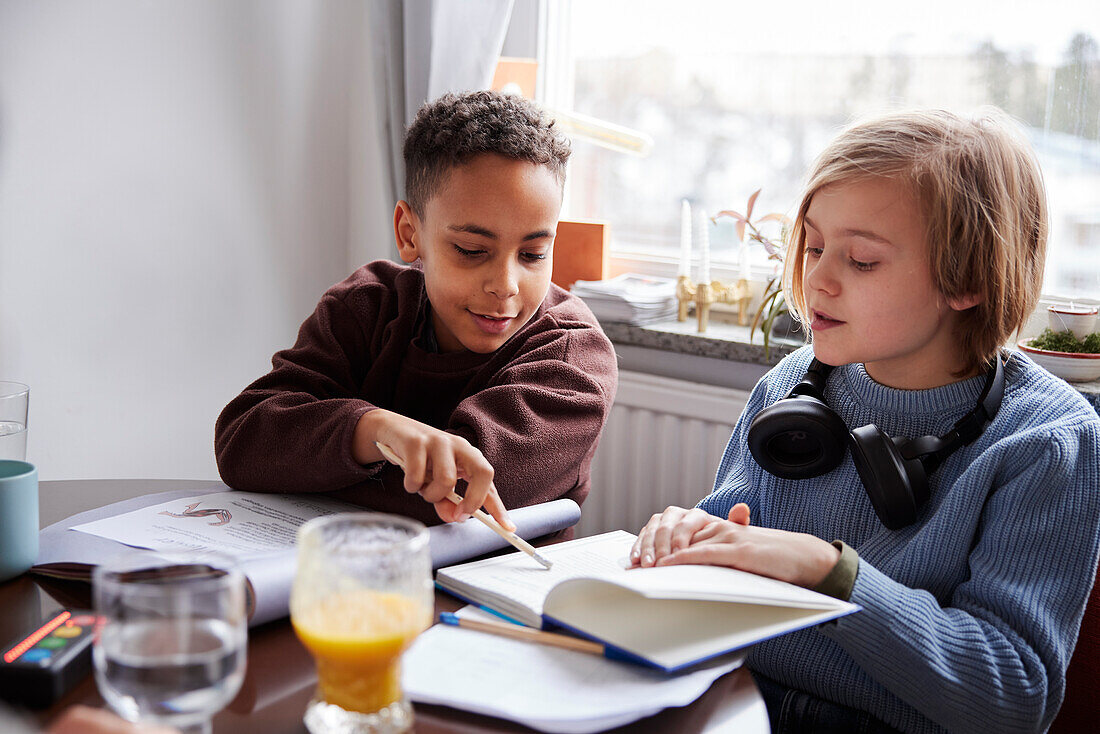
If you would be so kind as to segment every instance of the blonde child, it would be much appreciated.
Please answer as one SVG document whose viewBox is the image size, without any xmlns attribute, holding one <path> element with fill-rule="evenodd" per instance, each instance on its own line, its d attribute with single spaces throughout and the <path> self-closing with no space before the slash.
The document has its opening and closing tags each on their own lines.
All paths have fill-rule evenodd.
<svg viewBox="0 0 1100 734">
<path fill-rule="evenodd" d="M 1097 567 L 1100 511 L 1100 419 L 1079 394 L 1020 354 L 1000 349 L 1038 302 L 1045 252 L 1047 216 L 1041 173 L 1030 149 L 999 114 L 968 121 L 943 111 L 897 113 L 853 126 L 838 137 L 815 162 L 797 214 L 784 276 L 790 303 L 812 332 L 812 344 L 791 354 L 759 381 L 734 432 L 718 471 L 714 491 L 692 510 L 670 507 L 643 527 L 631 556 L 638 566 L 703 563 L 737 567 L 816 589 L 861 605 L 863 611 L 826 625 L 764 642 L 747 659 L 768 705 L 773 731 L 1037 732 L 1049 727 L 1063 699 L 1066 670 Z"/>
</svg>

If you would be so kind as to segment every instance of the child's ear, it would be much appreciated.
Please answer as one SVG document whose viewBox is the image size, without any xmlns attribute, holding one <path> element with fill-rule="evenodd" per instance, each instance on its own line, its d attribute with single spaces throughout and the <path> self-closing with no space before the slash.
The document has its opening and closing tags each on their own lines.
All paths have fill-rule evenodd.
<svg viewBox="0 0 1100 734">
<path fill-rule="evenodd" d="M 952 298 L 948 298 L 947 303 L 951 309 L 958 311 L 964 311 L 978 305 L 984 301 L 983 297 L 979 294 L 975 293 L 971 293 Z"/>
<path fill-rule="evenodd" d="M 405 200 L 399 200 L 395 208 L 394 215 L 394 232 L 399 255 L 404 262 L 409 263 L 415 262 L 420 256 L 419 248 L 420 226 L 419 219 Z"/>
</svg>

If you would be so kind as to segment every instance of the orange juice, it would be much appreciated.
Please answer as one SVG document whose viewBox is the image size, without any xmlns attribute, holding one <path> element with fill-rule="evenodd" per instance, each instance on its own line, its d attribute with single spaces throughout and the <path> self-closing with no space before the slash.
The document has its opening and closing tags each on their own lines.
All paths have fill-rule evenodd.
<svg viewBox="0 0 1100 734">
<path fill-rule="evenodd" d="M 321 695 L 326 702 L 350 711 L 369 713 L 375 712 L 401 699 L 400 678 L 400 656 L 413 640 L 430 622 L 431 608 L 420 601 L 401 594 L 362 589 L 332 594 L 292 616 L 292 623 L 299 638 L 315 658 Z"/>
</svg>

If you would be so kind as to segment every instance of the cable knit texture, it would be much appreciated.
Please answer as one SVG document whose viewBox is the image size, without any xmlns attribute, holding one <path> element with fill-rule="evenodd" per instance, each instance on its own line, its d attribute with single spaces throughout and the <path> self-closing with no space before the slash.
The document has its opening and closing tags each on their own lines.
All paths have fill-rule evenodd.
<svg viewBox="0 0 1100 734">
<path fill-rule="evenodd" d="M 850 599 L 864 610 L 819 628 L 789 634 L 757 645 L 749 655 L 750 667 L 784 684 L 870 713 L 906 732 L 1038 732 L 1050 726 L 1064 695 L 1065 673 L 1097 567 L 1100 510 L 1100 418 L 1077 392 L 1015 351 L 1006 364 L 1006 393 L 996 418 L 975 442 L 956 451 L 930 479 L 931 497 L 913 525 L 893 532 L 880 524 L 848 454 L 839 467 L 820 477 L 801 481 L 780 479 L 763 471 L 751 458 L 746 441 L 749 424 L 758 411 L 784 397 L 804 374 L 813 353 L 809 346 L 788 356 L 758 383 L 727 447 L 716 478 L 715 491 L 698 506 L 723 519 L 737 501 L 749 504 L 754 524 L 812 534 L 826 540 L 841 539 L 857 550 L 861 561 Z M 827 380 L 826 399 L 850 428 L 873 423 L 893 436 L 941 435 L 976 404 L 984 375 L 931 390 L 901 391 L 875 383 L 860 364 L 838 367 Z"/>
</svg>

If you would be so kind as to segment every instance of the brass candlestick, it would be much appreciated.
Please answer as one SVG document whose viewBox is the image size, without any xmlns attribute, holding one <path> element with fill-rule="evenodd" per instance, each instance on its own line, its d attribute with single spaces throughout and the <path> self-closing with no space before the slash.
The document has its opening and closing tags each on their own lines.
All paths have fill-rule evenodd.
<svg viewBox="0 0 1100 734">
<path fill-rule="evenodd" d="M 690 304 L 694 304 L 698 323 L 698 333 L 706 332 L 709 319 L 709 311 L 712 304 L 717 303 L 738 304 L 738 323 L 743 326 L 748 325 L 748 307 L 750 300 L 750 291 L 749 282 L 743 278 L 728 286 L 716 280 L 695 284 L 687 275 L 680 275 L 677 282 L 678 320 L 682 322 L 687 319 Z"/>
</svg>

